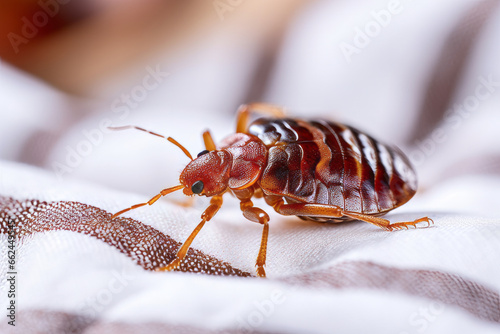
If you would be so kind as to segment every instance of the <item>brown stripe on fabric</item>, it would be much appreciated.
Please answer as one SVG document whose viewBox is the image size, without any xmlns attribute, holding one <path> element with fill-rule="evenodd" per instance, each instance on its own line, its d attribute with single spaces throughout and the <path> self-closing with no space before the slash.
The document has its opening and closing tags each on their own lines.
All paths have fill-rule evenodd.
<svg viewBox="0 0 500 334">
<path fill-rule="evenodd" d="M 36 310 L 17 310 L 16 315 L 15 326 L 8 325 L 6 321 L 0 322 L 0 332 L 8 334 L 28 333 L 53 334 L 77 334 L 84 333 L 85 328 L 92 324 L 94 320 L 77 314 L 58 311 Z"/>
<path fill-rule="evenodd" d="M 252 333 L 259 334 L 261 333 L 278 334 L 278 332 L 261 331 L 256 328 L 250 328 L 248 324 L 229 329 L 213 330 L 187 325 L 155 322 L 109 322 L 94 320 L 77 314 L 60 311 L 51 311 L 34 309 L 21 311 L 17 312 L 16 326 L 10 326 L 4 320 L 0 324 L 0 332 L 5 334 L 32 333 L 71 334 L 169 334 L 238 334 L 243 333 L 247 334 Z"/>
<path fill-rule="evenodd" d="M 414 142 L 427 136 L 442 119 L 448 107 L 451 105 L 452 99 L 460 82 L 460 79 L 465 70 L 466 64 L 470 57 L 475 43 L 484 26 L 499 4 L 499 0 L 485 0 L 477 2 L 472 2 L 471 8 L 458 20 L 453 30 L 443 45 L 442 50 L 434 66 L 434 70 L 430 71 L 432 75 L 425 91 L 417 122 L 414 128 L 413 133 L 409 138 L 409 142 Z"/>
<path fill-rule="evenodd" d="M 129 257 L 135 262 L 147 270 L 153 270 L 167 265 L 174 259 L 181 244 L 170 237 L 148 225 L 133 219 L 120 217 L 110 220 L 112 214 L 99 208 L 81 203 L 64 201 L 48 202 L 36 200 L 18 200 L 8 197 L 0 196 L 0 234 L 7 234 L 9 230 L 8 223 L 13 222 L 16 229 L 16 234 L 20 239 L 32 233 L 63 230 L 76 232 L 89 235 L 102 241 L 115 248 Z M 249 273 L 234 268 L 229 264 L 197 250 L 191 248 L 177 270 L 179 271 L 200 273 L 212 275 L 253 276 Z"/>
<path fill-rule="evenodd" d="M 435 270 L 415 269 L 403 269 L 387 266 L 366 261 L 352 261 L 340 263 L 327 269 L 297 275 L 280 279 L 282 281 L 302 287 L 309 286 L 320 288 L 368 288 L 396 292 L 436 300 L 445 304 L 457 306 L 482 319 L 500 323 L 500 296 L 498 292 L 473 281 L 460 276 Z"/>
</svg>

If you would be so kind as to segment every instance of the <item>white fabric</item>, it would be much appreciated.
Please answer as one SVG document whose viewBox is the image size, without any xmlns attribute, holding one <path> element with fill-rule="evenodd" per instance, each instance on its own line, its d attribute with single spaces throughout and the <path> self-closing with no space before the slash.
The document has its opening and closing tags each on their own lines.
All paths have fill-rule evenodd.
<svg viewBox="0 0 500 334">
<path fill-rule="evenodd" d="M 242 328 L 249 325 L 252 330 L 300 333 L 360 332 L 368 322 L 373 332 L 417 332 L 424 328 L 430 333 L 452 332 L 457 328 L 470 332 L 496 332 L 500 326 L 480 320 L 457 307 L 419 297 L 366 289 L 335 289 L 302 287 L 272 280 L 287 275 L 316 270 L 347 261 L 367 261 L 400 268 L 422 268 L 456 274 L 500 291 L 500 254 L 497 250 L 500 239 L 500 220 L 467 215 L 457 210 L 453 213 L 424 211 L 436 220 L 433 228 L 388 233 L 366 223 L 354 223 L 332 226 L 272 216 L 267 265 L 268 279 L 254 279 L 214 277 L 181 273 L 159 273 L 147 272 L 110 246 L 87 236 L 65 231 L 36 234 L 23 243 L 17 265 L 20 309 L 61 310 L 95 316 L 103 321 L 144 322 L 150 321 L 193 325 L 211 329 Z M 34 198 L 51 201 L 60 200 L 81 201 L 113 212 L 143 199 L 139 196 L 112 191 L 79 182 L 59 183 L 55 177 L 22 165 L 1 163 L 2 179 L 0 194 L 21 198 Z M 227 203 L 220 215 L 207 225 L 192 246 L 227 262 L 238 268 L 252 272 L 260 238 L 260 228 L 241 217 L 235 203 Z M 199 210 L 176 208 L 164 200 L 153 206 L 137 210 L 130 215 L 159 229 L 182 241 L 198 221 Z M 392 220 L 413 218 L 423 214 L 421 208 L 419 212 L 389 215 Z M 421 203 L 431 201 L 433 197 L 422 196 Z M 427 319 L 422 309 L 431 311 L 431 318 Z M 3 263 L 1 274 L 5 276 L 6 267 Z M 491 191 L 486 184 L 482 191 Z M 3 248 L 7 239 L 2 236 Z M 1 294 L 6 295 L 5 284 Z"/>
</svg>

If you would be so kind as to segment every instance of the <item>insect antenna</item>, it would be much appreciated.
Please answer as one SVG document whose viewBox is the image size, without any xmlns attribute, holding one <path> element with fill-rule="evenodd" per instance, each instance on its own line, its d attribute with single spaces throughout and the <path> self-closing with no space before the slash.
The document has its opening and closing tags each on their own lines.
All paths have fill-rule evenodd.
<svg viewBox="0 0 500 334">
<path fill-rule="evenodd" d="M 126 126 L 112 127 L 108 127 L 108 129 L 113 130 L 118 130 L 135 129 L 160 137 L 166 139 L 178 147 L 183 151 L 186 156 L 193 160 L 192 156 L 187 149 L 174 139 L 171 137 L 166 137 L 157 133 L 153 132 L 137 126 L 128 125 Z"/>
<path fill-rule="evenodd" d="M 169 137 L 166 139 L 181 149 L 185 154 L 187 156 L 192 160 L 193 160 L 192 156 L 191 155 L 187 149 L 174 139 L 171 137 Z"/>
<path fill-rule="evenodd" d="M 136 204 L 128 208 L 122 210 L 116 213 L 111 216 L 111 220 L 124 213 L 129 211 L 146 205 L 150 205 L 154 204 L 157 200 L 161 198 L 161 197 L 176 191 L 183 189 L 185 187 L 182 185 L 178 185 L 176 186 L 164 189 L 158 194 L 156 195 L 147 202 Z"/>
</svg>

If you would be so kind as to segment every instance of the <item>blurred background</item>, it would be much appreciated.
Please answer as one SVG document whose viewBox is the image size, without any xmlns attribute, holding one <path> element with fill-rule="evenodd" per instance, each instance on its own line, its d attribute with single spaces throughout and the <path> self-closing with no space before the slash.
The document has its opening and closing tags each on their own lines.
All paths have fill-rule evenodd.
<svg viewBox="0 0 500 334">
<path fill-rule="evenodd" d="M 75 177 L 118 189 L 151 195 L 163 188 L 177 184 L 178 176 L 187 160 L 180 150 L 158 138 L 134 131 L 110 132 L 106 126 L 134 124 L 175 138 L 195 154 L 203 150 L 201 134 L 207 127 L 218 141 L 235 130 L 235 110 L 242 103 L 260 101 L 284 106 L 291 117 L 322 118 L 348 123 L 386 142 L 400 146 L 409 156 L 419 172 L 422 192 L 439 184 L 460 191 L 460 184 L 498 184 L 500 169 L 500 114 L 500 16 L 499 1 L 491 0 L 383 0 L 336 1 L 314 0 L 222 0 L 200 1 L 145 0 L 3 0 L 0 6 L 0 158 L 44 168 L 55 174 L 60 182 Z M 469 187 L 461 202 L 448 193 L 449 200 L 461 206 L 471 195 Z M 482 198 L 479 189 L 475 197 L 478 201 L 491 200 Z"/>
</svg>

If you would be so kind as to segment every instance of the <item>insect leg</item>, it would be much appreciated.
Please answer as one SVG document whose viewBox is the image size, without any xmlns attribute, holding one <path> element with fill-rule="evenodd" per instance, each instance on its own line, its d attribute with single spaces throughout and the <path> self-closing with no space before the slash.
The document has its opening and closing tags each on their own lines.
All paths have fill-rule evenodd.
<svg viewBox="0 0 500 334">
<path fill-rule="evenodd" d="M 417 227 L 417 224 L 424 222 L 428 224 L 426 227 L 428 227 L 435 222 L 432 219 L 427 217 L 423 217 L 410 222 L 402 222 L 392 223 L 388 220 L 383 218 L 356 213 L 350 212 L 343 212 L 344 215 L 353 218 L 367 222 L 389 231 L 399 230 L 404 228 L 408 229 L 410 226 Z"/>
<path fill-rule="evenodd" d="M 188 251 L 191 244 L 206 222 L 210 220 L 218 211 L 222 205 L 223 201 L 222 199 L 222 195 L 216 195 L 211 198 L 210 204 L 206 210 L 203 213 L 201 217 L 202 219 L 200 223 L 196 227 L 177 252 L 176 257 L 171 263 L 164 267 L 157 268 L 156 271 L 169 271 L 179 267 L 180 263 L 185 257 Z"/>
<path fill-rule="evenodd" d="M 283 118 L 285 114 L 283 108 L 269 104 L 263 103 L 252 103 L 250 104 L 245 104 L 240 106 L 238 110 L 237 121 L 236 132 L 245 133 L 247 132 L 250 114 L 253 112 L 262 114 L 266 115 L 270 115 L 279 118 Z"/>
<path fill-rule="evenodd" d="M 389 231 L 398 230 L 412 226 L 416 228 L 419 223 L 427 222 L 427 227 L 434 223 L 431 218 L 425 217 L 409 222 L 402 222 L 392 223 L 388 220 L 383 218 L 357 213 L 342 210 L 338 207 L 333 205 L 315 204 L 300 203 L 284 204 L 283 199 L 277 196 L 265 196 L 266 202 L 274 208 L 279 213 L 285 215 L 291 215 L 315 217 L 340 217 L 345 216 L 370 223 Z"/>
<path fill-rule="evenodd" d="M 165 189 L 162 190 L 162 191 L 147 202 L 134 205 L 126 209 L 120 211 L 111 216 L 111 220 L 124 213 L 131 210 L 147 205 L 151 205 L 155 203 L 158 199 L 170 193 L 181 189 L 185 187 L 181 185 Z"/>
<path fill-rule="evenodd" d="M 270 218 L 266 212 L 260 208 L 254 207 L 251 200 L 244 200 L 246 201 L 241 201 L 240 206 L 244 217 L 251 221 L 262 224 L 263 225 L 263 229 L 260 247 L 256 262 L 256 272 L 259 277 L 266 277 L 264 268 L 266 260 L 267 246 L 269 227 L 268 223 Z"/>
<path fill-rule="evenodd" d="M 386 219 L 374 216 L 351 212 L 341 210 L 339 207 L 333 205 L 315 204 L 299 203 L 285 204 L 281 198 L 277 199 L 273 196 L 266 196 L 266 202 L 274 207 L 277 212 L 284 215 L 291 215 L 315 217 L 340 217 L 345 216 L 370 223 L 389 231 L 397 230 L 405 228 L 408 229 L 409 226 L 416 227 L 417 224 L 424 222 L 429 226 L 434 223 L 432 219 L 424 217 L 411 222 L 404 222 L 390 223 L 390 221 Z"/>
<path fill-rule="evenodd" d="M 206 149 L 209 151 L 211 151 L 216 150 L 216 146 L 212 137 L 209 131 L 207 130 L 203 133 L 203 137 Z"/>
<path fill-rule="evenodd" d="M 309 216 L 312 217 L 342 217 L 343 215 L 342 210 L 338 207 L 333 205 L 317 204 L 301 203 L 297 203 L 285 204 L 282 198 L 277 196 L 265 196 L 266 202 L 273 207 L 275 211 L 283 215 Z"/>
</svg>

